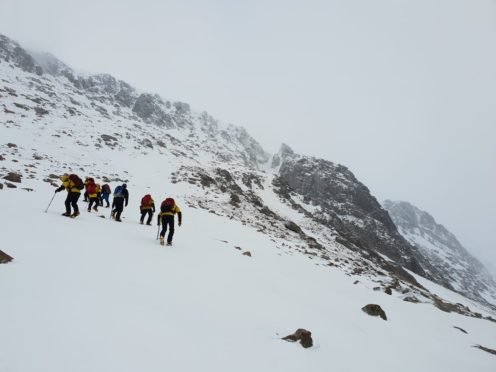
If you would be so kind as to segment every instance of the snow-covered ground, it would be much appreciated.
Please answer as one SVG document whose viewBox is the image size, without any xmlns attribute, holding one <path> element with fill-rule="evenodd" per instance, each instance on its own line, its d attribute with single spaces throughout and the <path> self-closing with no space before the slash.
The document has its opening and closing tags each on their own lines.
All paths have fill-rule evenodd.
<svg viewBox="0 0 496 372">
<path fill-rule="evenodd" d="M 190 208 L 178 197 L 177 202 L 184 212 L 184 225 L 177 228 L 173 247 L 161 247 L 156 240 L 157 227 L 138 225 L 138 198 L 145 190 L 131 190 L 131 203 L 124 213 L 124 223 L 118 223 L 85 211 L 76 220 L 62 217 L 64 195 L 58 193 L 48 213 L 44 213 L 54 189 L 42 183 L 32 192 L 17 189 L 0 191 L 1 227 L 0 248 L 16 259 L 11 263 L 0 266 L 1 319 L 0 344 L 0 372 L 62 371 L 345 371 L 495 371 L 495 356 L 472 347 L 477 344 L 496 349 L 496 323 L 440 311 L 429 304 L 413 304 L 371 289 L 374 284 L 345 274 L 338 269 L 328 267 L 299 254 L 286 254 L 268 237 L 240 223 L 198 209 Z M 309 349 L 279 339 L 303 327 L 313 332 L 314 346 Z M 367 315 L 360 308 L 369 303 L 381 304 L 388 317 L 387 321 Z M 463 333 L 453 326 L 462 327 L 468 334 Z M 252 258 L 241 254 L 250 250 Z"/>
</svg>

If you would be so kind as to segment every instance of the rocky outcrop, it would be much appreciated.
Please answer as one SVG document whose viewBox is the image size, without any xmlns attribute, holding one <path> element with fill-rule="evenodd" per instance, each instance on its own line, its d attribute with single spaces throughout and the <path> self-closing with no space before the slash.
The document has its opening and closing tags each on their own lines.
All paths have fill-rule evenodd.
<svg viewBox="0 0 496 372">
<path fill-rule="evenodd" d="M 496 300 L 496 283 L 484 266 L 465 249 L 453 234 L 443 226 L 437 223 L 431 215 L 404 201 L 395 202 L 388 200 L 382 203 L 400 232 L 432 264 L 450 284 L 451 288 L 472 299 L 487 304 L 490 297 Z M 457 269 L 453 270 L 454 265 Z"/>
<path fill-rule="evenodd" d="M 2 59 L 9 63 L 11 63 L 16 66 L 27 72 L 33 73 L 38 75 L 42 75 L 42 68 L 38 65 L 36 63 L 33 57 L 18 44 L 5 36 L 0 34 L 0 59 Z"/>
<path fill-rule="evenodd" d="M 293 196 L 298 196 L 304 203 L 319 208 L 313 214 L 307 213 L 307 217 L 311 218 L 317 222 L 333 229 L 338 233 L 337 241 L 349 248 L 365 252 L 366 254 L 377 253 L 383 254 L 404 267 L 420 275 L 433 279 L 444 285 L 449 285 L 429 262 L 420 255 L 417 249 L 410 244 L 399 234 L 395 225 L 389 215 L 371 194 L 367 187 L 357 180 L 353 174 L 345 167 L 326 160 L 297 155 L 287 145 L 283 145 L 277 157 L 280 164 L 278 175 L 272 183 L 279 195 L 296 209 L 304 211 L 303 207 L 293 200 Z M 381 259 L 376 255 L 377 260 Z"/>
</svg>

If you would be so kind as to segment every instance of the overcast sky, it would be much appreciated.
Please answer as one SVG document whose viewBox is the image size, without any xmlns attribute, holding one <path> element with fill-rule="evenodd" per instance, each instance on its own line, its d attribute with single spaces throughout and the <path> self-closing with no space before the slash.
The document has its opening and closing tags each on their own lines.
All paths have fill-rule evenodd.
<svg viewBox="0 0 496 372">
<path fill-rule="evenodd" d="M 0 0 L 0 32 L 29 47 L 50 52 L 74 68 L 90 72 L 106 72 L 126 81 L 143 91 L 157 92 L 165 98 L 189 102 L 194 109 L 207 111 L 222 121 L 244 126 L 270 152 L 276 152 L 283 141 L 297 152 L 324 158 L 347 165 L 378 199 L 406 200 L 427 211 L 456 235 L 464 246 L 496 271 L 496 3 L 492 0 L 415 0 L 237 1 L 65 0 Z"/>
</svg>

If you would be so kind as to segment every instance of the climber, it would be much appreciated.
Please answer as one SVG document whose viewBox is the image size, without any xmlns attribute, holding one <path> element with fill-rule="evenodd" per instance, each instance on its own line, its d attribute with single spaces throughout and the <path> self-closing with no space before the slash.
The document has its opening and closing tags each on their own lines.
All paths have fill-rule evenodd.
<svg viewBox="0 0 496 372">
<path fill-rule="evenodd" d="M 167 245 L 172 245 L 172 240 L 174 233 L 174 215 L 178 213 L 178 226 L 182 226 L 182 214 L 179 208 L 175 203 L 174 199 L 170 198 L 166 198 L 161 205 L 161 211 L 158 216 L 158 225 L 162 224 L 162 229 L 160 233 L 160 244 L 164 246 L 164 238 L 168 227 L 169 231 L 167 238 Z"/>
</svg>

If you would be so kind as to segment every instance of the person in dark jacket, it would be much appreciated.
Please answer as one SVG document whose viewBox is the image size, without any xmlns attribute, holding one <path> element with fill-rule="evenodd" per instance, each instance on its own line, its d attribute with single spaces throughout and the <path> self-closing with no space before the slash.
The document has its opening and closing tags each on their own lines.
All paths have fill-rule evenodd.
<svg viewBox="0 0 496 372">
<path fill-rule="evenodd" d="M 68 193 L 65 202 L 66 212 L 61 215 L 71 217 L 76 217 L 80 214 L 78 207 L 77 202 L 80 196 L 81 192 L 76 186 L 76 184 L 71 180 L 67 174 L 61 176 L 62 185 L 54 191 L 57 193 L 65 189 Z M 75 212 L 71 215 L 71 206 Z"/>
<path fill-rule="evenodd" d="M 122 222 L 120 217 L 125 205 L 127 208 L 129 199 L 129 195 L 126 184 L 120 185 L 122 186 L 117 186 L 114 192 L 112 206 L 113 210 L 112 211 L 112 217 L 118 222 Z"/>
</svg>

